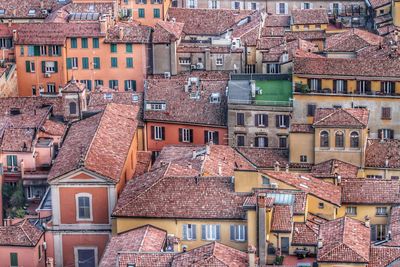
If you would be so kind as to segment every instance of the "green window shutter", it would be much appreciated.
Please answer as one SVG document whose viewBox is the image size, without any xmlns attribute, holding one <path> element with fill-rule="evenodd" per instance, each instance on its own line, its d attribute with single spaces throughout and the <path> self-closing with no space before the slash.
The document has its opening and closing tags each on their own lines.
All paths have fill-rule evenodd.
<svg viewBox="0 0 400 267">
<path fill-rule="evenodd" d="M 54 61 L 54 72 L 57 73 L 58 71 L 58 62 L 56 61 Z"/>
<path fill-rule="evenodd" d="M 125 80 L 124 83 L 124 90 L 127 91 L 128 89 L 129 80 Z"/>
<path fill-rule="evenodd" d="M 89 59 L 87 57 L 83 57 L 82 60 L 82 65 L 83 69 L 88 69 L 89 67 Z"/>
<path fill-rule="evenodd" d="M 132 17 L 132 9 L 127 9 L 127 15 L 128 17 Z"/>
<path fill-rule="evenodd" d="M 77 48 L 77 38 L 71 38 L 71 48 Z"/>
<path fill-rule="evenodd" d="M 133 58 L 129 57 L 127 58 L 126 59 L 126 67 L 129 68 L 133 68 Z"/>
<path fill-rule="evenodd" d="M 139 17 L 140 18 L 144 18 L 145 16 L 145 10 L 143 8 L 139 8 L 138 11 L 139 15 L 138 13 Z"/>
<path fill-rule="evenodd" d="M 132 44 L 126 44 L 126 53 L 132 53 L 133 49 L 132 48 Z"/>
<path fill-rule="evenodd" d="M 34 46 L 34 56 L 40 56 L 40 46 Z"/>
<path fill-rule="evenodd" d="M 132 80 L 131 83 L 132 81 L 132 90 L 135 91 L 136 91 L 136 80 Z"/>
<path fill-rule="evenodd" d="M 42 61 L 41 63 L 42 69 L 42 73 L 45 73 L 45 61 Z"/>
<path fill-rule="evenodd" d="M 99 38 L 93 38 L 92 42 L 93 40 L 93 48 L 99 48 Z"/>
<path fill-rule="evenodd" d="M 118 62 L 116 57 L 112 57 L 111 60 L 111 67 L 116 68 L 118 67 Z"/>
<path fill-rule="evenodd" d="M 110 45 L 111 53 L 116 53 L 117 51 L 117 44 L 112 44 Z"/>
<path fill-rule="evenodd" d="M 113 80 L 109 80 L 109 88 L 113 88 Z"/>
<path fill-rule="evenodd" d="M 94 69 L 100 69 L 100 58 L 98 57 L 94 57 L 93 59 L 94 65 Z"/>
<path fill-rule="evenodd" d="M 67 69 L 72 69 L 72 59 L 71 58 L 67 58 Z"/>
<path fill-rule="evenodd" d="M 160 9 L 156 8 L 154 9 L 153 10 L 153 14 L 154 18 L 160 18 Z"/>
<path fill-rule="evenodd" d="M 19 266 L 18 265 L 18 254 L 16 253 L 10 253 L 10 265 L 13 267 Z"/>
<path fill-rule="evenodd" d="M 88 48 L 88 39 L 86 38 L 81 38 L 81 44 L 82 48 Z"/>
<path fill-rule="evenodd" d="M 31 67 L 30 61 L 26 61 L 26 72 L 29 72 L 27 73 L 31 72 L 31 70 L 30 65 Z"/>
</svg>

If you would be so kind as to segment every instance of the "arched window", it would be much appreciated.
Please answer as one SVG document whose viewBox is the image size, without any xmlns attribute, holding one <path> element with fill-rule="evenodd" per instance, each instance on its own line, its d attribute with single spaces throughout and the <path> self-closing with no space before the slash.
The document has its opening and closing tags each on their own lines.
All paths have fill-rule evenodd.
<svg viewBox="0 0 400 267">
<path fill-rule="evenodd" d="M 75 102 L 70 102 L 69 104 L 69 108 L 70 114 L 76 114 L 77 112 L 77 107 Z"/>
<path fill-rule="evenodd" d="M 337 133 L 336 131 L 335 138 L 335 147 L 339 148 L 343 148 L 344 146 L 344 133 L 342 131 L 338 131 Z"/>
<path fill-rule="evenodd" d="M 352 132 L 350 135 L 350 144 L 351 148 L 359 148 L 359 136 L 358 132 Z"/>
<path fill-rule="evenodd" d="M 322 131 L 320 134 L 320 147 L 329 147 L 329 135 L 327 131 Z"/>
</svg>

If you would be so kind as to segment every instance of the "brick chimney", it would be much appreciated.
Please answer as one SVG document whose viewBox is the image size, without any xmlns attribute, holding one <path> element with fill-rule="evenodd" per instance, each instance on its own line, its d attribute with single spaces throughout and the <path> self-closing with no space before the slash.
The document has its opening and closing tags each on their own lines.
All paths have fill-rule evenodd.
<svg viewBox="0 0 400 267">
<path fill-rule="evenodd" d="M 261 267 L 262 266 L 266 265 L 266 255 L 267 257 L 266 248 L 267 241 L 266 238 L 266 195 L 265 193 L 261 193 L 257 195 L 258 220 L 258 250 L 260 261 L 259 263 Z"/>
<path fill-rule="evenodd" d="M 14 42 L 17 41 L 18 37 L 18 34 L 16 29 L 14 29 L 13 32 L 13 40 Z"/>
</svg>

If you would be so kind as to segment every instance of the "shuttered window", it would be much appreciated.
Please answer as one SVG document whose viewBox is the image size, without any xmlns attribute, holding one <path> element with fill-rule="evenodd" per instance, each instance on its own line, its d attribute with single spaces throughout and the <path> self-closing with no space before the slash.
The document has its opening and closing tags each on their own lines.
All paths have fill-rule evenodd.
<svg viewBox="0 0 400 267">
<path fill-rule="evenodd" d="M 202 240 L 206 240 L 211 241 L 216 240 L 220 240 L 220 225 L 216 224 L 203 224 L 202 227 Z"/>
</svg>

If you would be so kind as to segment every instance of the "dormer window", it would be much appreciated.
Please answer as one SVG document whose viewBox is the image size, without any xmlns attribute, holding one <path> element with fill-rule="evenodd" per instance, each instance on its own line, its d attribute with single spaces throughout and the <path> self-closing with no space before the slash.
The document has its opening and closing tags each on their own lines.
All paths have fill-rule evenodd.
<svg viewBox="0 0 400 267">
<path fill-rule="evenodd" d="M 220 93 L 212 93 L 210 97 L 210 103 L 220 103 L 221 101 Z"/>
<path fill-rule="evenodd" d="M 134 102 L 138 102 L 139 100 L 139 95 L 135 94 L 132 94 L 132 101 Z"/>
<path fill-rule="evenodd" d="M 33 9 L 31 9 L 28 11 L 28 15 L 30 16 L 34 16 L 36 13 L 37 12 Z"/>
<path fill-rule="evenodd" d="M 105 93 L 104 95 L 104 99 L 107 100 L 112 100 L 113 98 L 113 97 L 112 93 Z"/>
<path fill-rule="evenodd" d="M 165 111 L 166 109 L 166 105 L 165 103 L 157 102 L 155 103 L 146 103 L 146 110 L 159 111 Z"/>
<path fill-rule="evenodd" d="M 5 14 L 5 10 L 4 9 L 0 9 L 0 15 L 4 15 Z"/>
</svg>

